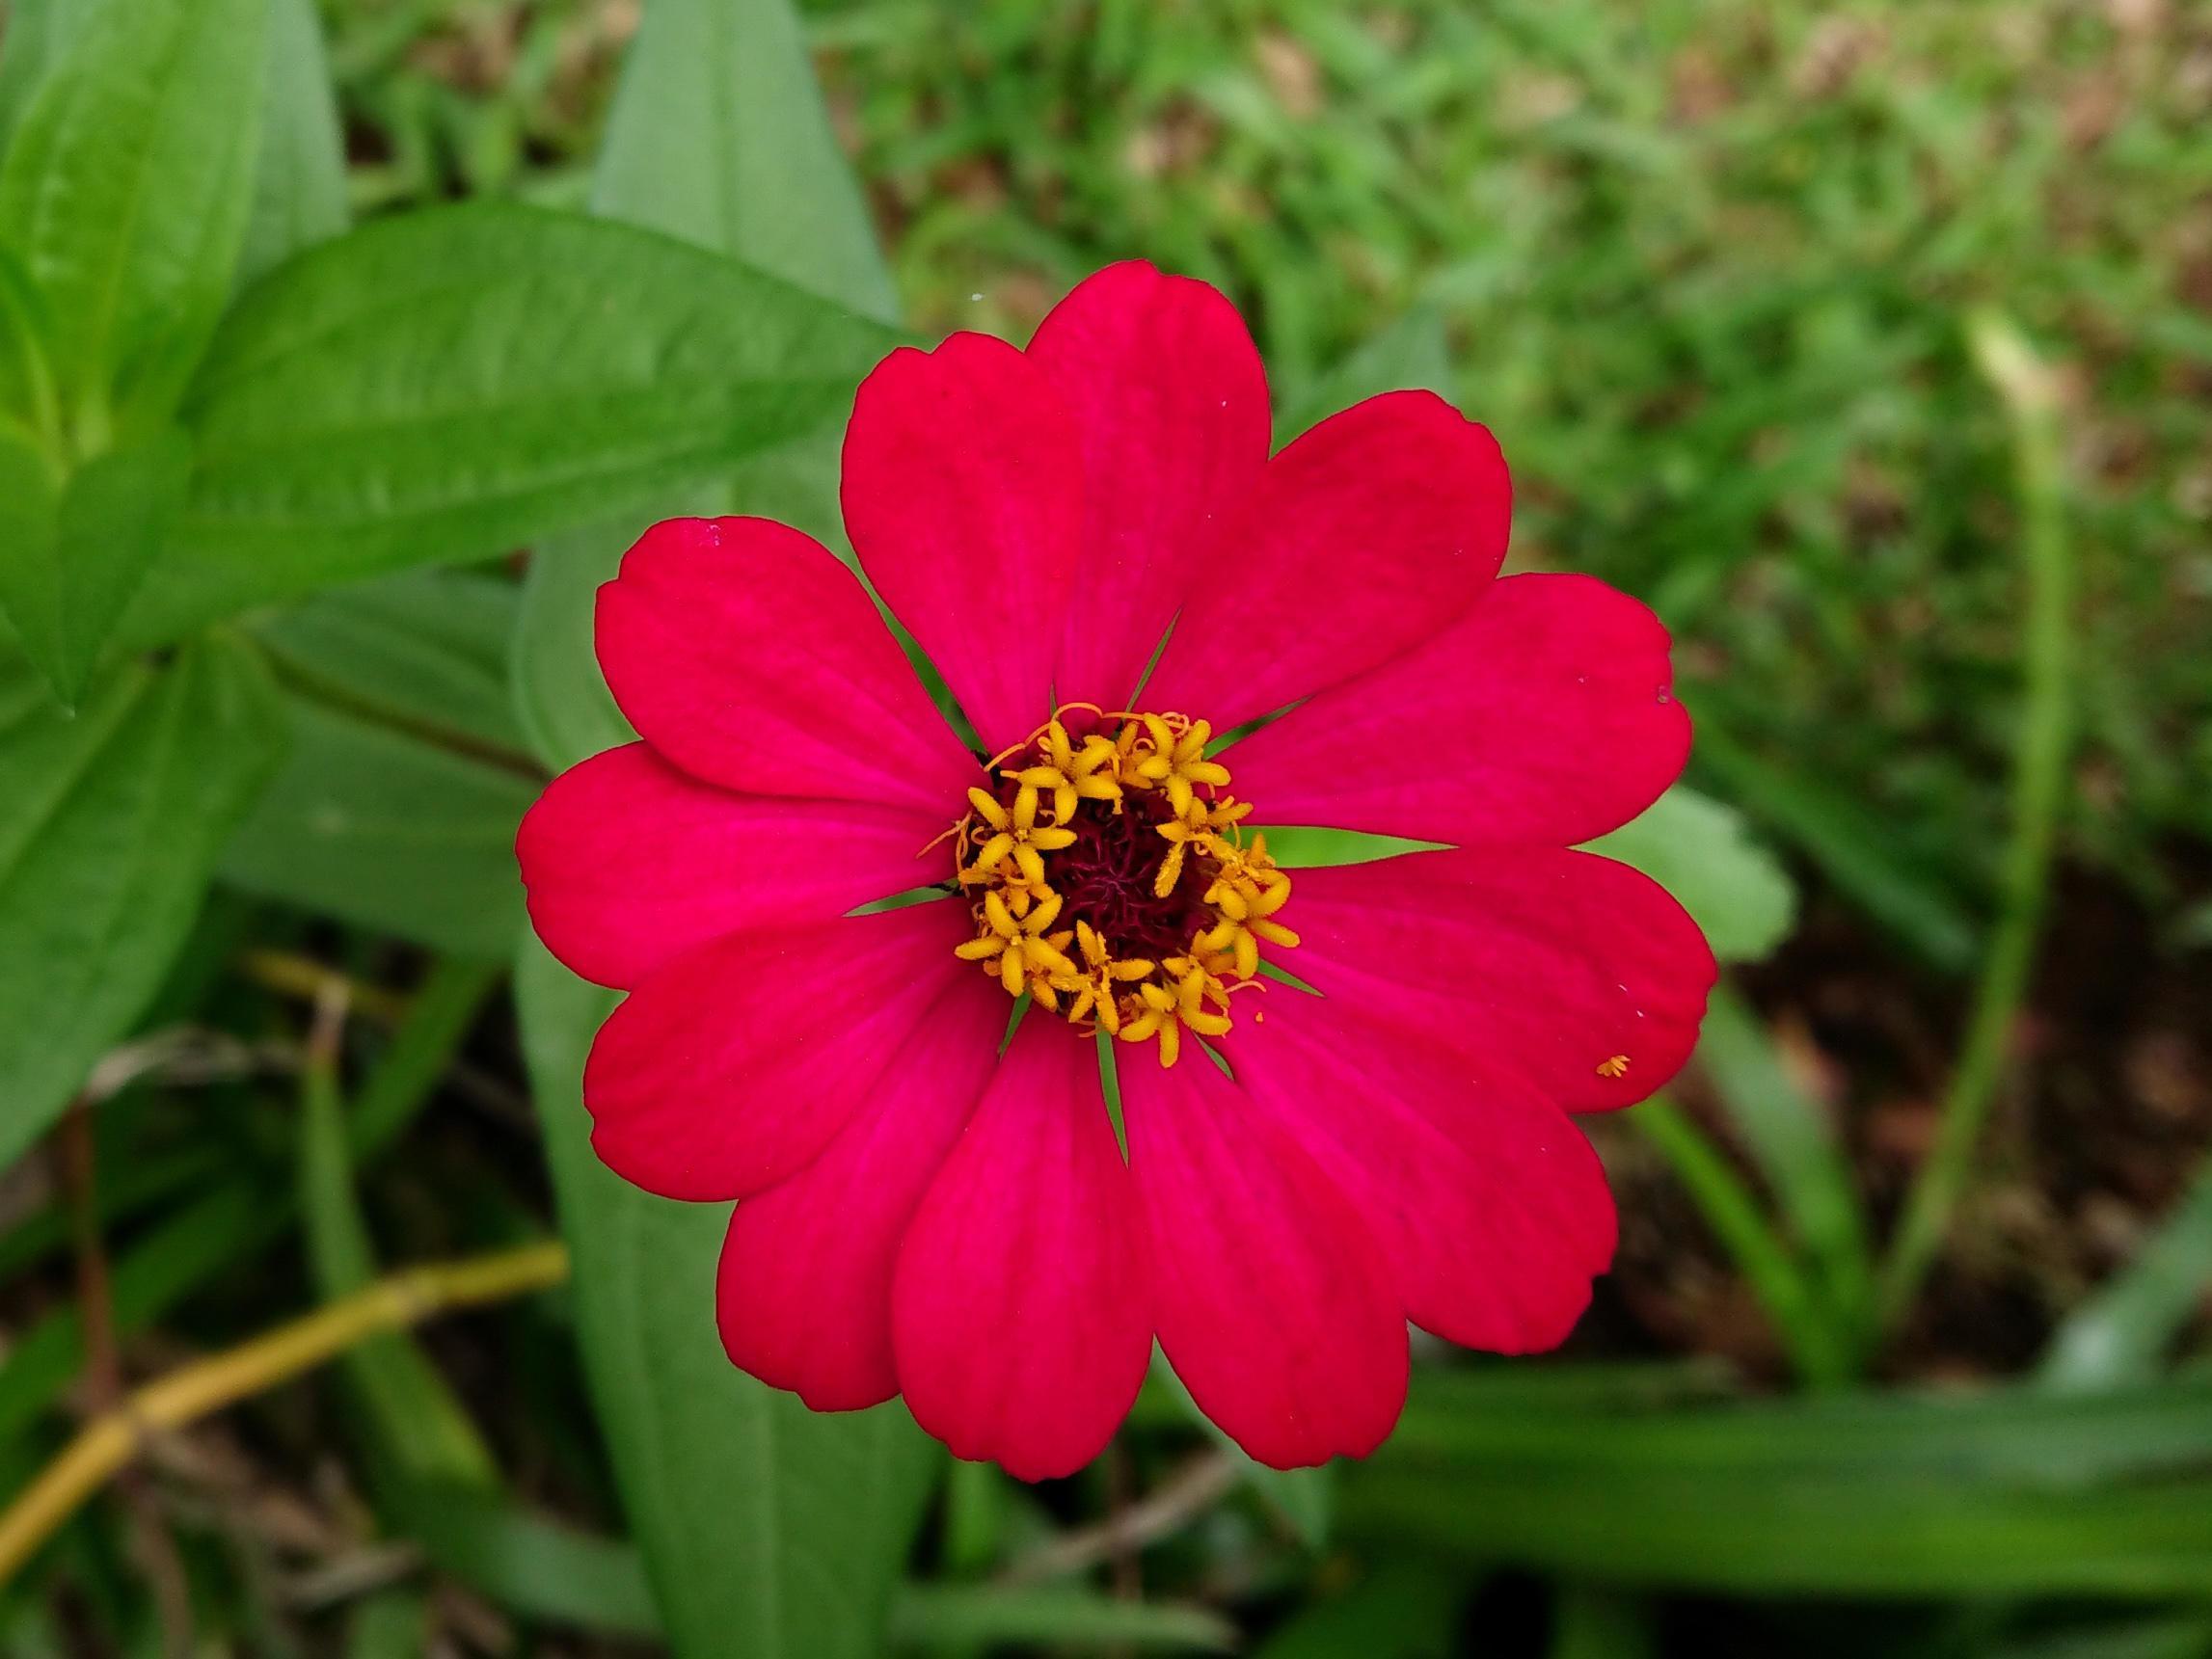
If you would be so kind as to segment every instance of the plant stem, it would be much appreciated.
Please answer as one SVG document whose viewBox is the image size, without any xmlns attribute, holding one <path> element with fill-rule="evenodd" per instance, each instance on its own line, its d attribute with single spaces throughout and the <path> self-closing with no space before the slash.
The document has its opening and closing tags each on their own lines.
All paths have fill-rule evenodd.
<svg viewBox="0 0 2212 1659">
<path fill-rule="evenodd" d="M 1837 1386 L 1850 1379 L 1850 1347 L 1844 1333 L 1831 1326 L 1795 1255 L 1766 1217 L 1750 1189 L 1692 1121 L 1663 1096 L 1655 1096 L 1634 1109 L 1629 1118 L 1658 1148 L 1748 1281 L 1804 1381 L 1821 1387 Z"/>
<path fill-rule="evenodd" d="M 1880 1277 L 1876 1305 L 1881 1327 L 1890 1329 L 1907 1310 L 1936 1255 L 1970 1173 L 1973 1153 L 1995 1093 L 2015 1016 L 2025 993 L 2042 915 L 2071 733 L 2069 695 L 2071 557 L 2064 526 L 2057 391 L 2053 378 L 2013 325 L 1997 312 L 1974 316 L 1969 331 L 1978 364 L 2000 395 L 2012 429 L 2016 481 L 2023 518 L 2028 606 L 2023 641 L 2025 694 L 2011 786 L 2011 837 L 2003 865 L 2000 916 L 1983 966 L 1968 1031 L 1943 1108 L 1935 1145 L 1913 1184 Z"/>
<path fill-rule="evenodd" d="M 56 1145 L 72 1223 L 80 1308 L 85 1333 L 85 1399 L 88 1409 L 97 1414 L 117 1411 L 124 1399 L 124 1382 L 113 1307 L 112 1282 L 99 1211 L 98 1164 L 91 1094 L 80 1094 L 69 1106 L 58 1129 Z M 121 1486 L 130 1517 L 130 1547 L 151 1585 L 164 1654 L 175 1656 L 192 1653 L 194 1621 L 189 1584 L 173 1538 L 140 1471 L 125 1471 Z"/>
<path fill-rule="evenodd" d="M 412 1325 L 442 1312 L 501 1300 L 561 1283 L 568 1271 L 567 1248 L 556 1241 L 406 1271 L 220 1354 L 189 1364 L 138 1390 L 118 1407 L 94 1418 L 0 1516 L 0 1584 L 6 1583 L 32 1554 L 154 1433 L 176 1429 L 307 1372 L 371 1336 Z"/>
<path fill-rule="evenodd" d="M 381 986 L 359 981 L 337 969 L 294 951 L 259 947 L 245 952 L 237 959 L 244 977 L 267 991 L 315 1003 L 334 986 L 343 988 L 349 1003 L 376 1021 L 389 1027 L 399 1024 L 411 1004 L 407 995 Z"/>
<path fill-rule="evenodd" d="M 1243 1478 L 1239 1467 L 1226 1453 L 1212 1452 L 1194 1458 L 1146 1497 L 1124 1508 L 1110 1521 L 1063 1534 L 1014 1561 L 992 1582 L 1003 1587 L 1034 1584 L 1086 1570 L 1173 1533 L 1234 1489 Z"/>
</svg>

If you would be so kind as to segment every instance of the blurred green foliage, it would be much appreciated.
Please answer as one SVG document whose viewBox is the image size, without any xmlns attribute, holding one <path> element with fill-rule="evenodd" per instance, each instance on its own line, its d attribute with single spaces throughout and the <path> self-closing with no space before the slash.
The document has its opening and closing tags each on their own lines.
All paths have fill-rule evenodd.
<svg viewBox="0 0 2212 1659">
<path fill-rule="evenodd" d="M 1765 786 L 1880 831 L 1885 869 L 1866 871 L 1865 837 L 1813 836 L 1808 854 L 1856 883 L 1914 883 L 1954 896 L 1927 936 L 1934 961 L 1958 966 L 1957 921 L 1984 908 L 2003 823 L 2002 764 L 2015 712 L 2017 585 L 2001 422 L 1968 359 L 1959 320 L 1976 302 L 2002 302 L 2061 366 L 2081 550 L 2079 702 L 2086 724 L 2067 845 L 2161 900 L 2176 892 L 2173 841 L 2212 834 L 2212 34 L 2200 8 L 2153 0 L 1708 6 L 1693 0 L 1111 0 L 1040 8 L 918 0 L 816 0 L 809 10 L 835 115 L 874 201 L 910 317 L 927 332 L 969 325 L 1021 334 L 1080 274 L 1131 254 L 1217 281 L 1246 308 L 1286 407 L 1392 316 L 1433 311 L 1447 328 L 1450 390 L 1505 437 L 1518 482 L 1517 558 L 1597 572 L 1652 600 L 1680 636 L 1686 695 Z M 578 200 L 630 5 L 566 0 L 522 9 L 474 0 L 343 0 L 332 10 L 346 104 L 374 158 L 354 176 L 364 206 L 466 190 Z"/>
</svg>

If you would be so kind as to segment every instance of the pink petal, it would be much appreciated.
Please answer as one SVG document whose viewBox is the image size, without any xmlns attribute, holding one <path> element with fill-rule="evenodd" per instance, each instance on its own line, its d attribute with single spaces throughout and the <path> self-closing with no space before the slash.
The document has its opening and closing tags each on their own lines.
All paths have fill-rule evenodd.
<svg viewBox="0 0 2212 1659">
<path fill-rule="evenodd" d="M 697 783 L 638 742 L 594 756 L 557 777 L 524 817 L 516 844 L 533 926 L 551 950 L 579 975 L 608 986 L 632 987 L 658 966 L 699 945 L 746 926 L 838 917 L 861 903 L 926 884 L 946 874 L 946 855 L 926 859 L 920 851 L 942 828 L 936 815 L 850 801 L 805 801 L 737 794 Z"/>
<path fill-rule="evenodd" d="M 1672 697 L 1667 631 L 1644 604 L 1590 577 L 1568 575 L 1523 575 L 1497 581 L 1465 617 L 1424 646 L 1320 695 L 1235 745 L 1228 758 L 1236 789 L 1269 823 L 1324 826 L 1458 843 L 1516 842 L 1565 846 L 1602 835 L 1637 816 L 1681 773 L 1691 741 L 1688 714 Z"/>
<path fill-rule="evenodd" d="M 1147 708 L 1179 710 L 1226 730 L 1376 667 L 1431 637 L 1467 611 L 1492 579 L 1506 551 L 1511 493 L 1503 459 L 1490 432 L 1426 392 L 1396 392 L 1369 399 L 1313 428 L 1269 461 L 1258 487 L 1192 582 L 1174 630 L 1143 697 Z"/>
<path fill-rule="evenodd" d="M 1609 1265 L 1616 1221 L 1602 1164 L 1568 1116 L 1524 1090 L 1517 1098 L 1488 1087 L 1449 1051 L 1351 1013 L 1335 1001 L 1288 993 L 1270 996 L 1265 1023 L 1243 1022 L 1223 1046 L 1240 1081 L 1261 1109 L 1274 1112 L 1347 1197 L 1385 1251 L 1398 1295 L 1414 1324 L 1460 1345 L 1503 1352 L 1537 1351 L 1562 1341 L 1589 1301 L 1591 1276 Z"/>
<path fill-rule="evenodd" d="M 1460 1052 L 1486 1088 L 1531 1083 L 1546 1099 L 1570 1111 L 1614 1109 L 1646 1097 L 1675 1074 L 1692 1048 L 1716 969 L 1700 930 L 1666 891 L 1636 870 L 1597 855 L 1557 849 L 1492 847 L 1408 855 L 1370 865 L 1300 870 L 1282 916 L 1304 940 L 1284 963 L 1308 983 L 1386 1023 L 1420 1032 Z M 1616 1078 L 1605 1073 L 1622 1060 L 1628 1069 Z"/>
<path fill-rule="evenodd" d="M 844 445 L 842 498 L 847 530 L 876 589 L 941 673 L 988 749 L 995 751 L 1024 738 L 1050 714 L 1052 679 L 1080 545 L 1084 487 L 1077 440 L 1066 410 L 1042 371 L 1014 347 L 985 335 L 956 333 L 931 354 L 904 347 L 885 359 L 860 387 Z"/>
<path fill-rule="evenodd" d="M 1243 322 L 1227 299 L 1206 283 L 1162 274 L 1147 263 L 1134 260 L 1107 267 L 1077 285 L 1042 322 L 1027 352 L 1059 388 L 1078 429 L 1087 486 L 1085 541 L 1057 677 L 1059 696 L 1124 707 L 1182 599 L 1186 579 L 1211 551 L 1211 539 L 1256 483 L 1267 460 L 1271 422 L 1264 368 Z"/>
<path fill-rule="evenodd" d="M 1341 1193 L 1274 1120 L 1198 1051 L 1169 1069 L 1141 1055 L 1119 1064 L 1130 1164 L 1153 1271 L 1153 1302 L 1161 1347 L 1202 1410 L 1254 1458 L 1280 1469 L 1316 1464 L 1337 1455 L 1363 1456 L 1381 1442 L 1397 1420 L 1408 1380 L 1408 1344 L 1401 1310 L 1375 1241 Z"/>
<path fill-rule="evenodd" d="M 1053 1020 L 1025 1018 L 961 1139 L 923 1199 L 900 1253 L 891 1315 L 900 1384 L 918 1422 L 963 1458 L 995 1460 L 1019 1479 L 1038 1480 L 1069 1474 L 1095 1456 L 1126 1414 L 1143 1381 L 1152 1345 L 1142 1249 L 1129 1183 L 1100 1090 L 1096 1045 Z"/>
<path fill-rule="evenodd" d="M 899 1392 L 891 1340 L 892 1282 L 902 1234 L 989 1079 L 1010 1008 L 1005 995 L 983 975 L 970 973 L 946 987 L 905 1050 L 881 1076 L 872 1098 L 822 1155 L 798 1173 L 736 1207 L 717 1273 L 718 1325 L 732 1362 L 770 1385 L 790 1389 L 817 1410 L 857 1409 Z"/>
<path fill-rule="evenodd" d="M 975 763 L 941 718 L 856 578 L 818 543 L 788 526 L 758 519 L 671 520 L 651 527 L 625 557 L 617 580 L 601 587 L 597 612 L 598 654 L 611 689 L 629 719 L 661 755 L 700 779 L 737 790 L 781 796 L 815 796 L 904 806 L 948 823 L 961 813 L 964 789 L 979 781 Z"/>
<path fill-rule="evenodd" d="M 744 1197 L 788 1177 L 816 1157 L 866 1103 L 952 979 L 977 972 L 951 953 L 972 932 L 965 905 L 934 902 L 805 925 L 753 928 L 697 947 L 646 977 L 602 1028 L 586 1064 L 583 1094 L 595 1120 L 593 1143 L 603 1162 L 632 1183 L 668 1197 L 698 1201 Z"/>
</svg>

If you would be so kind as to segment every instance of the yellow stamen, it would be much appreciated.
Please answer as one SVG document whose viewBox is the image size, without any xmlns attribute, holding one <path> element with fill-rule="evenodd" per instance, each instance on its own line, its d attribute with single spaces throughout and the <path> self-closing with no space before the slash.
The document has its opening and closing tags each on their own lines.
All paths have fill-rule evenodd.
<svg viewBox="0 0 2212 1659">
<path fill-rule="evenodd" d="M 989 761 L 1000 792 L 970 789 L 967 813 L 954 827 L 957 881 L 972 896 L 977 936 L 956 947 L 956 954 L 991 974 L 1011 995 L 1028 994 L 1043 1011 L 1131 1044 L 1157 1041 L 1160 1064 L 1176 1064 L 1186 1037 L 1221 1037 L 1232 1030 L 1231 992 L 1257 988 L 1264 949 L 1295 948 L 1299 935 L 1277 919 L 1291 896 L 1291 878 L 1268 856 L 1263 837 L 1245 838 L 1240 826 L 1253 807 L 1229 794 L 1230 768 L 1205 757 L 1211 724 L 1171 712 L 1110 711 L 1071 703 L 1031 736 Z M 1100 857 L 1140 859 L 1153 897 L 1166 901 L 1153 920 L 1106 875 L 1107 912 L 1152 947 L 1118 946 L 1083 909 Z M 1134 853 L 1126 831 L 1099 840 L 1124 810 L 1136 810 L 1165 846 L 1148 857 L 1142 827 Z M 1161 919 L 1188 913 L 1177 889 L 1200 894 L 1189 933 L 1160 937 Z M 1067 718 L 1079 710 L 1096 729 L 1071 733 Z M 1091 849 L 1064 868 L 1057 856 L 1080 844 Z"/>
</svg>

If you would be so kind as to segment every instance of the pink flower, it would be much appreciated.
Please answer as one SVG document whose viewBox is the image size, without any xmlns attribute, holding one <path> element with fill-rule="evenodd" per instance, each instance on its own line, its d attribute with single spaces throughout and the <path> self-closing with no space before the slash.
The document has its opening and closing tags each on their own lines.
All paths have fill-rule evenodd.
<svg viewBox="0 0 2212 1659">
<path fill-rule="evenodd" d="M 1201 1407 L 1256 1458 L 1284 1468 L 1371 1451 L 1393 1426 L 1407 1386 L 1408 1322 L 1470 1348 L 1524 1353 L 1562 1341 L 1610 1259 L 1616 1225 L 1602 1168 L 1568 1114 L 1627 1106 L 1669 1079 L 1688 1054 L 1715 969 L 1696 925 L 1642 874 L 1573 847 L 1633 817 L 1679 774 L 1690 733 L 1669 691 L 1668 635 L 1641 603 L 1578 575 L 1496 575 L 1506 549 L 1511 489 L 1493 437 L 1425 392 L 1373 397 L 1273 454 L 1263 367 L 1233 308 L 1212 288 L 1131 263 L 1100 271 L 1051 312 L 1026 352 L 975 334 L 890 356 L 861 386 L 844 447 L 844 519 L 873 586 L 938 669 L 991 760 L 955 736 L 854 575 L 807 536 L 765 520 L 669 521 L 647 531 L 599 596 L 598 656 L 640 740 L 557 778 L 525 821 L 518 847 L 539 935 L 578 974 L 631 993 L 598 1035 L 583 1084 L 603 1161 L 653 1193 L 737 1204 L 718 1272 L 719 1330 L 736 1365 L 827 1410 L 897 1396 L 955 1452 L 1033 1479 L 1071 1472 L 1100 1451 L 1137 1395 L 1155 1337 Z M 1277 869 L 1256 824 L 1326 826 L 1449 843 L 1453 849 L 1293 873 Z M 1117 1057 L 1126 1154 L 1100 1087 L 1102 1053 Z M 870 901 L 933 885 L 937 900 L 852 915 Z M 1216 755 L 1207 737 L 1289 710 Z"/>
</svg>

